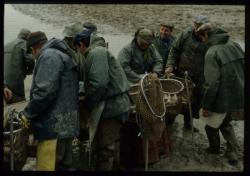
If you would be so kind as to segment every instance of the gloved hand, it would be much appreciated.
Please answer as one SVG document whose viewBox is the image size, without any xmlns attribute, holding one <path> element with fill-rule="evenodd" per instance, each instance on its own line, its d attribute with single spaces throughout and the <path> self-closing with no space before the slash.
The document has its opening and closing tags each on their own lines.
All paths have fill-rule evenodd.
<svg viewBox="0 0 250 176">
<path fill-rule="evenodd" d="M 27 116 L 26 118 L 22 112 L 20 112 L 18 116 L 19 116 L 21 126 L 24 128 L 27 128 L 27 130 L 30 126 L 30 122 L 27 118 Z"/>
</svg>

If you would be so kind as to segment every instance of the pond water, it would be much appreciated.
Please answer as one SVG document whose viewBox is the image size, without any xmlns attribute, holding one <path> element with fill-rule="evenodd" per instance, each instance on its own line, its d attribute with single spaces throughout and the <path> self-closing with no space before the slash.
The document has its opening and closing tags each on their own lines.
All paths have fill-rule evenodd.
<svg viewBox="0 0 250 176">
<path fill-rule="evenodd" d="M 5 4 L 4 13 L 4 44 L 11 41 L 11 40 L 15 39 L 21 29 L 24 27 L 31 30 L 32 31 L 41 31 L 45 32 L 48 38 L 53 38 L 51 37 L 59 38 L 63 38 L 62 34 L 63 28 L 59 28 L 49 24 L 42 23 L 41 21 L 31 17 L 32 16 L 25 15 L 20 12 L 16 10 L 9 4 Z M 106 40 L 109 44 L 109 48 L 114 55 L 117 56 L 118 52 L 128 43 L 131 41 L 133 36 L 124 34 L 114 35 L 101 34 Z"/>
</svg>

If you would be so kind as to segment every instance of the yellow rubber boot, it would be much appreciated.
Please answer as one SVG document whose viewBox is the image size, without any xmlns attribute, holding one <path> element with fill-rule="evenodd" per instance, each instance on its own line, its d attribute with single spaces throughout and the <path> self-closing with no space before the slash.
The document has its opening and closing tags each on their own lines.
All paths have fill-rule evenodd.
<svg viewBox="0 0 250 176">
<path fill-rule="evenodd" d="M 56 151 L 57 139 L 50 139 L 52 140 L 47 140 L 39 141 L 37 147 L 37 171 L 55 171 L 56 153 Z"/>
</svg>

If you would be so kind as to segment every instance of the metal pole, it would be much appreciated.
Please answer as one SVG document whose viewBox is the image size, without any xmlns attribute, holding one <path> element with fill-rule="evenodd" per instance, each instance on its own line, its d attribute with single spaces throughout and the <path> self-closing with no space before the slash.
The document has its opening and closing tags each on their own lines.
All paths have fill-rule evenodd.
<svg viewBox="0 0 250 176">
<path fill-rule="evenodd" d="M 14 171 L 14 141 L 13 130 L 14 132 L 13 125 L 13 116 L 14 110 L 12 110 L 10 114 L 10 163 L 11 171 Z"/>
<path fill-rule="evenodd" d="M 148 138 L 146 135 L 145 140 L 145 171 L 148 171 L 148 146 L 149 140 L 148 142 Z"/>
<path fill-rule="evenodd" d="M 185 71 L 185 80 L 186 88 L 188 99 L 189 112 L 190 118 L 191 129 L 192 135 L 192 148 L 194 154 L 194 138 L 193 123 L 192 111 L 191 102 L 191 98 L 189 90 L 188 79 L 188 71 Z"/>
</svg>

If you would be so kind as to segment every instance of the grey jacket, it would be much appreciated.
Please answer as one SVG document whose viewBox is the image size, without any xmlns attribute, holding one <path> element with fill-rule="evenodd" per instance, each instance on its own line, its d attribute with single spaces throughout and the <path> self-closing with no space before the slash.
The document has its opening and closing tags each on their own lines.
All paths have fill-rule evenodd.
<svg viewBox="0 0 250 176">
<path fill-rule="evenodd" d="M 64 41 L 52 38 L 42 48 L 36 63 L 30 94 L 30 101 L 24 110 L 24 115 L 31 120 L 34 130 L 35 138 L 40 139 L 65 138 L 77 136 L 79 134 L 78 95 L 78 78 L 77 65 L 74 64 L 72 57 L 68 52 Z"/>
<path fill-rule="evenodd" d="M 218 30 L 209 37 L 208 45 L 210 46 L 207 52 L 205 58 L 205 66 L 204 70 L 205 82 L 204 86 L 205 90 L 202 105 L 203 108 L 212 111 L 221 113 L 239 109 L 244 108 L 244 53 L 242 49 L 239 44 L 229 40 L 229 34 L 222 30 Z"/>
<path fill-rule="evenodd" d="M 35 62 L 32 56 L 26 53 L 26 40 L 25 40 L 21 38 L 16 38 L 15 40 L 7 44 L 4 48 L 4 79 L 9 88 L 10 88 L 15 96 L 17 96 L 25 101 L 25 97 L 24 80 L 26 76 L 27 75 L 32 74 L 35 63 Z"/>
<path fill-rule="evenodd" d="M 162 58 L 156 49 L 153 45 L 150 45 L 148 49 L 145 51 L 143 51 L 139 48 L 134 39 L 132 42 L 127 45 L 120 51 L 118 55 L 118 59 L 120 62 L 126 74 L 127 78 L 130 82 L 134 83 L 138 82 L 141 78 L 140 74 L 145 74 L 145 72 L 153 72 L 158 74 L 162 74 L 163 68 L 163 63 Z"/>
<path fill-rule="evenodd" d="M 129 111 L 130 106 L 130 102 L 127 91 L 128 91 L 128 82 L 126 78 L 125 74 L 119 62 L 115 58 L 107 49 L 102 46 L 95 45 L 95 48 L 92 44 L 92 48 L 85 54 L 86 62 L 84 67 L 85 75 L 84 83 L 85 87 L 86 99 L 87 106 L 91 111 L 101 100 L 107 100 L 102 115 L 105 118 L 118 116 L 124 113 Z"/>
</svg>

